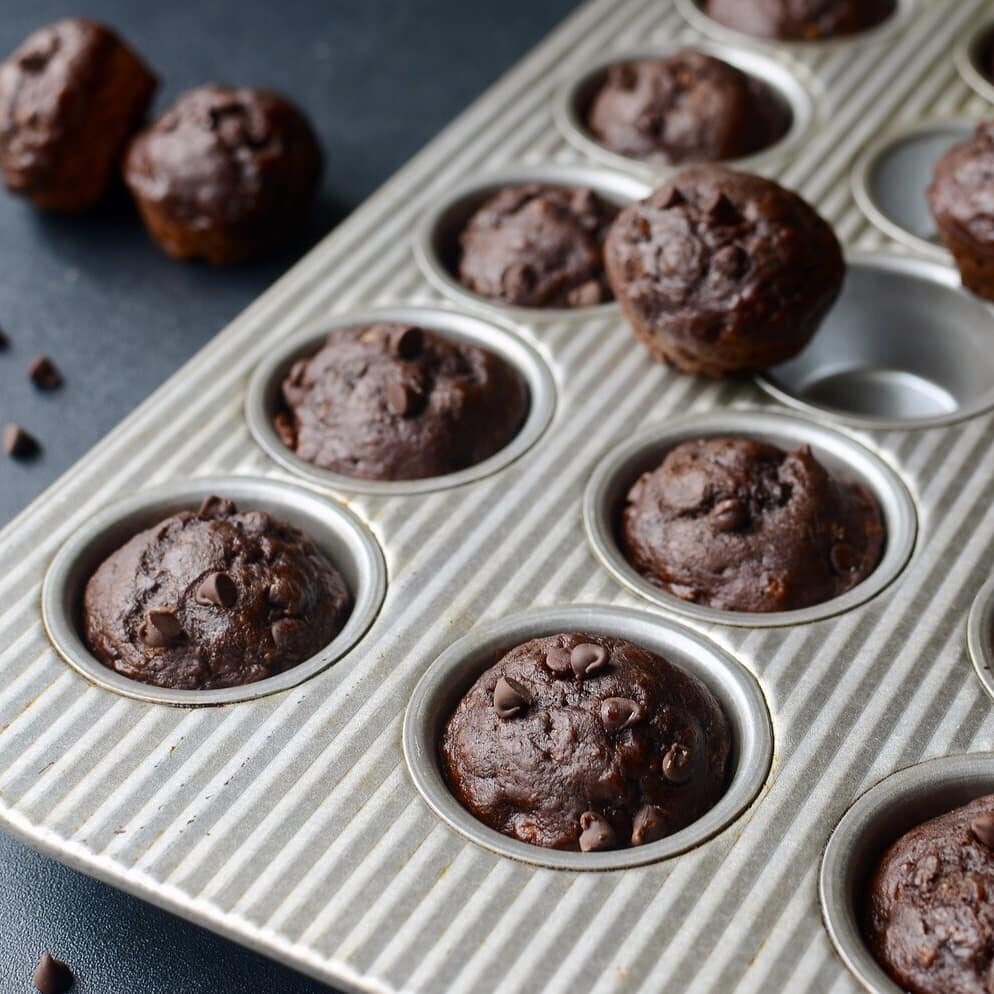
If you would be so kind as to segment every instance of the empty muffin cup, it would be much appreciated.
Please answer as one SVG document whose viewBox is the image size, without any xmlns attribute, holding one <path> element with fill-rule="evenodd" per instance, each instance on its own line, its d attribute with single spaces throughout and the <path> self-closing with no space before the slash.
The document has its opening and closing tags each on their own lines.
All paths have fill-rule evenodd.
<svg viewBox="0 0 994 994">
<path fill-rule="evenodd" d="M 841 432 L 798 417 L 765 411 L 735 409 L 674 419 L 615 446 L 593 470 L 583 498 L 583 516 L 588 539 L 597 558 L 624 587 L 660 606 L 700 622 L 759 628 L 805 624 L 847 612 L 875 597 L 894 581 L 906 565 L 914 548 L 917 532 L 917 516 L 913 500 L 897 473 L 879 456 Z M 877 500 L 884 523 L 885 541 L 882 558 L 866 579 L 838 597 L 800 609 L 767 613 L 723 610 L 686 601 L 648 581 L 628 560 L 618 540 L 619 520 L 629 491 L 642 474 L 659 466 L 669 451 L 682 443 L 701 438 L 739 436 L 755 439 L 792 452 L 807 444 L 815 457 L 833 476 L 860 484 Z"/>
<path fill-rule="evenodd" d="M 56 650 L 71 666 L 93 684 L 121 695 L 152 703 L 185 706 L 221 705 L 256 699 L 286 690 L 316 675 L 351 651 L 375 620 L 386 593 L 386 567 L 380 547 L 368 527 L 345 506 L 302 488 L 273 479 L 242 477 L 196 479 L 158 487 L 119 502 L 91 519 L 58 553 L 45 576 L 42 593 L 43 623 Z M 207 690 L 182 690 L 146 684 L 120 674 L 97 660 L 83 637 L 82 606 L 86 583 L 105 559 L 135 535 L 182 510 L 196 510 L 209 495 L 232 500 L 243 510 L 265 511 L 299 529 L 313 541 L 342 576 L 352 596 L 353 606 L 343 628 L 325 648 L 309 659 L 268 678 L 238 686 Z"/>
<path fill-rule="evenodd" d="M 973 603 L 969 614 L 967 626 L 967 640 L 969 653 L 976 672 L 986 692 L 994 699 L 994 578 L 990 578 L 981 589 Z"/>
<path fill-rule="evenodd" d="M 754 802 L 769 778 L 773 752 L 773 731 L 765 699 L 756 678 L 740 663 L 710 640 L 675 622 L 644 612 L 591 605 L 576 605 L 533 610 L 475 629 L 449 647 L 433 662 L 416 687 L 404 716 L 403 746 L 410 777 L 428 805 L 448 826 L 469 840 L 499 854 L 531 864 L 565 870 L 599 870 L 624 869 L 671 858 L 699 846 L 728 827 Z M 562 851 L 531 845 L 502 834 L 479 821 L 457 801 L 447 786 L 440 764 L 439 745 L 446 722 L 475 680 L 503 653 L 534 638 L 568 632 L 619 637 L 662 656 L 701 680 L 714 694 L 729 721 L 732 741 L 727 789 L 716 805 L 688 827 L 657 842 L 626 849 L 596 852 Z"/>
<path fill-rule="evenodd" d="M 820 899 L 825 926 L 838 954 L 861 985 L 873 994 L 901 994 L 903 989 L 891 979 L 873 955 L 863 934 L 863 917 L 868 884 L 877 863 L 889 846 L 916 826 L 994 792 L 994 752 L 936 758 L 894 773 L 863 794 L 844 815 L 828 842 L 820 869 Z"/>
<path fill-rule="evenodd" d="M 994 351 L 989 347 L 994 333 L 994 310 L 962 289 L 958 272 L 952 267 L 895 254 L 851 254 L 842 295 L 807 348 L 798 357 L 770 369 L 757 380 L 764 390 L 783 403 L 868 429 L 916 429 L 949 425 L 980 414 L 994 407 Z"/>
<path fill-rule="evenodd" d="M 975 130 L 976 122 L 958 118 L 930 121 L 903 128 L 872 144 L 861 156 L 853 171 L 852 184 L 857 203 L 872 223 L 890 237 L 928 258 L 941 262 L 950 262 L 950 254 L 942 244 L 927 201 L 926 192 L 932 180 L 936 163 L 951 146 L 969 138 Z"/>
<path fill-rule="evenodd" d="M 987 23 L 965 36 L 956 49 L 954 58 L 958 69 L 965 82 L 980 96 L 989 102 L 994 103 L 994 24 Z"/>
<path fill-rule="evenodd" d="M 482 296 L 463 286 L 458 277 L 460 252 L 459 238 L 473 214 L 489 199 L 503 189 L 532 184 L 549 187 L 577 187 L 589 189 L 604 202 L 622 208 L 651 194 L 652 186 L 632 175 L 599 168 L 576 166 L 544 165 L 517 167 L 472 178 L 463 184 L 425 215 L 416 233 L 414 246 L 417 262 L 430 283 L 443 294 L 463 305 L 531 324 L 576 319 L 588 319 L 618 314 L 618 307 L 613 301 L 590 306 L 564 307 L 521 307 Z"/>
<path fill-rule="evenodd" d="M 621 155 L 604 146 L 590 132 L 587 119 L 592 100 L 604 82 L 612 66 L 644 59 L 657 59 L 688 49 L 692 49 L 721 60 L 764 83 L 790 112 L 789 130 L 775 143 L 750 155 L 722 163 L 745 171 L 758 172 L 783 162 L 810 133 L 816 118 L 816 105 L 809 85 L 805 84 L 796 71 L 773 57 L 749 49 L 706 42 L 690 42 L 621 53 L 597 61 L 568 82 L 558 93 L 555 108 L 556 121 L 567 140 L 585 155 L 615 168 L 637 169 L 655 183 L 690 163 L 665 166 Z"/>
<path fill-rule="evenodd" d="M 466 484 L 500 471 L 525 453 L 543 434 L 555 413 L 556 391 L 554 378 L 544 359 L 516 328 L 495 318 L 478 316 L 440 307 L 400 306 L 345 314 L 323 321 L 301 332 L 272 351 L 252 375 L 246 395 L 245 412 L 251 434 L 266 453 L 280 465 L 313 484 L 339 491 L 390 496 L 421 494 Z M 301 458 L 280 439 L 273 422 L 282 405 L 281 386 L 294 363 L 319 351 L 330 332 L 336 329 L 359 327 L 380 323 L 412 325 L 492 352 L 518 372 L 529 394 L 528 414 L 516 435 L 501 449 L 485 460 L 454 473 L 408 480 L 378 480 L 355 477 L 321 468 Z"/>
</svg>

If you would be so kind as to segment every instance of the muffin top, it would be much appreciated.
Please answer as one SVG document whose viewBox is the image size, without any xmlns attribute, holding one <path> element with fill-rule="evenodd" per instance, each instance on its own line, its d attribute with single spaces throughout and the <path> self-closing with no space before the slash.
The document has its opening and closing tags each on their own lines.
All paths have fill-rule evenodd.
<svg viewBox="0 0 994 994">
<path fill-rule="evenodd" d="M 318 353 L 295 363 L 282 384 L 283 410 L 277 413 L 275 426 L 285 444 L 302 459 L 322 468 L 353 477 L 377 480 L 409 480 L 450 474 L 485 460 L 508 444 L 522 427 L 530 407 L 527 386 L 514 368 L 502 358 L 478 346 L 410 325 L 386 323 L 332 331 Z"/>
<path fill-rule="evenodd" d="M 496 830 L 526 843 L 553 849 L 591 851 L 650 844 L 687 826 L 713 807 L 725 792 L 731 740 L 727 719 L 716 699 L 700 680 L 655 654 L 620 638 L 571 633 L 535 639 L 511 649 L 477 680 L 447 721 L 440 748 L 445 777 L 456 798 L 477 818 Z"/>
<path fill-rule="evenodd" d="M 262 239 L 284 209 L 295 212 L 316 188 L 322 169 L 322 155 L 316 138 L 305 116 L 283 96 L 263 90 L 207 85 L 185 92 L 157 121 L 137 136 L 129 148 L 124 167 L 126 181 L 136 196 L 158 206 L 178 222 L 204 228 L 220 226 L 247 239 Z"/>
<path fill-rule="evenodd" d="M 705 0 L 705 11 L 715 20 L 729 27 L 759 37 L 790 41 L 816 41 L 852 35 L 879 25 L 893 15 L 896 9 L 896 0 Z"/>
<path fill-rule="evenodd" d="M 231 501 L 209 496 L 197 512 L 181 512 L 140 533 L 106 559 L 88 581 L 84 595 L 83 616 L 86 641 L 100 662 L 125 676 L 149 684 L 185 690 L 217 689 L 255 682 L 288 669 L 313 656 L 333 640 L 347 620 L 353 601 L 342 577 L 312 541 L 299 530 L 262 511 L 239 512 Z"/>
<path fill-rule="evenodd" d="M 594 138 L 607 148 L 623 156 L 665 165 L 727 160 L 751 155 L 775 143 L 789 131 L 791 115 L 785 103 L 767 84 L 714 57 L 695 50 L 685 50 L 663 57 L 622 63 L 612 66 L 590 105 L 587 125 Z"/>
<path fill-rule="evenodd" d="M 969 139 L 950 148 L 937 162 L 928 194 L 931 209 L 939 224 L 952 226 L 962 235 L 981 243 L 994 247 L 994 121 L 986 121 L 979 124 L 974 135 Z"/>
<path fill-rule="evenodd" d="M 646 199 L 624 209 L 612 225 L 604 254 L 611 284 L 630 321 L 645 337 L 665 337 L 669 360 L 712 375 L 741 370 L 758 370 L 796 354 L 807 344 L 840 291 L 845 274 L 841 247 L 831 227 L 801 197 L 768 179 L 715 166 L 699 166 L 685 170 Z"/>
<path fill-rule="evenodd" d="M 857 585 L 877 567 L 883 547 L 884 531 L 881 510 L 872 495 L 860 485 L 833 478 L 806 447 L 792 453 L 753 439 L 712 437 L 685 442 L 671 450 L 658 468 L 643 475 L 630 490 L 621 517 L 621 542 L 627 559 L 648 581 L 687 601 L 729 611 L 766 612 L 793 610 L 828 601 Z"/>
<path fill-rule="evenodd" d="M 989 994 L 994 976 L 994 851 L 994 795 L 990 795 L 916 827 L 893 844 L 885 853 L 869 882 L 866 933 L 876 958 L 900 987 L 916 994 Z"/>
<path fill-rule="evenodd" d="M 460 236 L 459 278 L 464 286 L 483 297 L 507 304 L 534 308 L 594 306 L 612 299 L 604 276 L 603 243 L 607 228 L 618 210 L 588 189 L 529 184 L 500 190 L 473 213 Z"/>
</svg>

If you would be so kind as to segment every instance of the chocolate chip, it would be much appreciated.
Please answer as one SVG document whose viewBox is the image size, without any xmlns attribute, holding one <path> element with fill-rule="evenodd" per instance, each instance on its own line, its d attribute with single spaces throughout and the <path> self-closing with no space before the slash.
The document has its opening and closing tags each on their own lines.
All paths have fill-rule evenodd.
<svg viewBox="0 0 994 994">
<path fill-rule="evenodd" d="M 509 719 L 523 712 L 531 702 L 532 698 L 530 693 L 524 685 L 511 678 L 502 677 L 497 680 L 493 696 L 494 707 L 499 717 Z"/>
<path fill-rule="evenodd" d="M 558 674 L 566 673 L 572 671 L 571 662 L 571 654 L 568 650 L 560 646 L 555 646 L 548 651 L 546 655 L 546 665 L 554 672 Z"/>
<path fill-rule="evenodd" d="M 601 720 L 608 732 L 615 732 L 631 727 L 640 721 L 644 716 L 644 711 L 638 703 L 632 700 L 623 698 L 608 698 L 601 702 L 600 711 Z"/>
<path fill-rule="evenodd" d="M 182 635 L 182 627 L 176 615 L 170 611 L 156 610 L 149 610 L 139 632 L 142 641 L 148 646 L 154 648 L 167 648 L 176 644 Z"/>
<path fill-rule="evenodd" d="M 39 355 L 31 363 L 28 369 L 28 379 L 38 388 L 44 390 L 54 390 L 61 386 L 63 382 L 62 375 L 52 360 L 48 356 Z"/>
<path fill-rule="evenodd" d="M 712 258 L 712 270 L 731 279 L 741 277 L 749 267 L 749 256 L 742 247 L 735 245 L 726 245 L 717 251 Z"/>
<path fill-rule="evenodd" d="M 691 778 L 691 758 L 690 751 L 684 746 L 674 742 L 664 757 L 662 765 L 662 771 L 667 780 L 676 784 L 682 784 Z"/>
<path fill-rule="evenodd" d="M 581 834 L 579 838 L 579 847 L 582 852 L 604 851 L 614 848 L 616 844 L 616 835 L 610 823 L 602 816 L 592 811 L 586 811 L 580 817 Z"/>
<path fill-rule="evenodd" d="M 851 572 L 856 566 L 856 558 L 852 547 L 845 543 L 838 543 L 831 548 L 830 559 L 833 568 L 839 575 L 845 575 Z"/>
<path fill-rule="evenodd" d="M 971 823 L 971 831 L 975 839 L 986 848 L 994 852 L 994 815 L 985 815 L 977 818 Z"/>
<path fill-rule="evenodd" d="M 307 359 L 302 358 L 294 362 L 287 377 L 287 379 L 291 386 L 300 386 L 303 384 L 308 365 L 309 364 Z"/>
<path fill-rule="evenodd" d="M 40 994 L 64 994 L 73 987 L 75 980 L 74 974 L 67 964 L 52 957 L 49 953 L 45 952 L 40 958 L 33 975 L 33 985 Z"/>
<path fill-rule="evenodd" d="M 195 596 L 197 603 L 206 606 L 215 606 L 225 608 L 231 608 L 236 603 L 238 592 L 235 583 L 227 573 L 221 572 L 214 572 L 207 576 L 200 585 Z"/>
<path fill-rule="evenodd" d="M 392 337 L 390 343 L 391 353 L 397 357 L 407 360 L 414 359 L 422 353 L 424 346 L 424 335 L 421 329 L 415 326 L 406 326 L 397 331 Z"/>
<path fill-rule="evenodd" d="M 296 447 L 297 437 L 295 426 L 292 418 L 286 411 L 281 411 L 275 415 L 273 424 L 280 441 L 286 446 L 291 449 Z"/>
<path fill-rule="evenodd" d="M 39 451 L 40 446 L 36 439 L 32 436 L 22 427 L 14 423 L 9 423 L 3 429 L 3 444 L 4 452 L 9 456 L 16 459 L 26 459 L 35 455 Z"/>
<path fill-rule="evenodd" d="M 610 657 L 609 651 L 602 646 L 594 644 L 580 644 L 572 649 L 570 656 L 570 664 L 576 676 L 582 679 L 593 675 L 607 667 Z"/>
<path fill-rule="evenodd" d="M 632 846 L 646 845 L 659 840 L 667 835 L 667 823 L 665 813 L 662 808 L 656 805 L 646 805 L 639 810 L 634 818 L 631 842 Z"/>
<path fill-rule="evenodd" d="M 204 518 L 225 517 L 237 513 L 237 508 L 233 501 L 212 495 L 204 498 L 199 508 L 198 515 Z"/>
<path fill-rule="evenodd" d="M 724 225 L 735 224 L 743 220 L 739 210 L 725 193 L 718 191 L 704 204 L 704 210 L 709 220 L 715 224 Z"/>
<path fill-rule="evenodd" d="M 392 412 L 403 418 L 416 416 L 422 408 L 424 397 L 412 384 L 395 380 L 388 383 L 386 389 L 386 398 L 388 406 Z"/>
<path fill-rule="evenodd" d="M 686 198 L 680 190 L 676 187 L 672 185 L 669 189 L 664 198 L 660 200 L 660 207 L 663 209 L 673 209 L 686 203 Z"/>
<path fill-rule="evenodd" d="M 276 621 L 271 627 L 271 633 L 275 644 L 278 649 L 285 651 L 293 647 L 303 623 L 298 619 L 284 618 Z"/>
<path fill-rule="evenodd" d="M 717 503 L 710 513 L 709 518 L 716 531 L 725 533 L 742 530 L 748 520 L 747 508 L 742 501 L 736 498 L 728 498 Z"/>
</svg>

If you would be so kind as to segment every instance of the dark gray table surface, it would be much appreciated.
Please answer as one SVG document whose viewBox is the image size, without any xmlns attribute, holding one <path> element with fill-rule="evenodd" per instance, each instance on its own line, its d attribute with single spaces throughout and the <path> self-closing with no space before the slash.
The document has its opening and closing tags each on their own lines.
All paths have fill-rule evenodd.
<svg viewBox="0 0 994 994">
<path fill-rule="evenodd" d="M 126 195 L 119 191 L 89 217 L 41 217 L 25 204 L 0 192 L 0 323 L 14 342 L 0 357 L 0 423 L 16 419 L 43 440 L 41 457 L 22 466 L 0 456 L 0 526 L 14 516 L 383 181 L 575 6 L 575 0 L 503 0 L 499 4 L 456 0 L 185 0 L 160 3 L 138 0 L 4 0 L 0 21 L 0 52 L 10 52 L 34 27 L 71 13 L 105 20 L 132 41 L 161 76 L 158 108 L 183 89 L 210 80 L 272 87 L 288 93 L 311 114 L 326 147 L 327 169 L 320 202 L 307 235 L 268 262 L 224 270 L 171 262 L 148 241 Z M 69 960 L 80 974 L 80 994 L 191 994 L 225 992 L 301 994 L 328 990 L 174 917 L 60 866 L 0 834 L 0 991 L 31 991 L 30 970 L 44 948 Z M 67 377 L 63 390 L 42 396 L 27 383 L 24 371 L 31 358 L 42 351 L 53 356 Z"/>
</svg>

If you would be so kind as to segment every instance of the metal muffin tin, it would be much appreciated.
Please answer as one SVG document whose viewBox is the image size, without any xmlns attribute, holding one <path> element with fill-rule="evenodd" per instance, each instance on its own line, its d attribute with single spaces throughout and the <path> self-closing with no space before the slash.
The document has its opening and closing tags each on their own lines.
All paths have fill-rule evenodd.
<svg viewBox="0 0 994 994">
<path fill-rule="evenodd" d="M 397 302 L 438 308 L 454 287 L 426 278 L 411 249 L 420 223 L 452 203 L 453 192 L 508 170 L 533 170 L 558 182 L 567 167 L 605 176 L 554 124 L 557 94 L 596 62 L 676 43 L 700 44 L 704 37 L 670 0 L 596 0 L 587 4 L 0 534 L 0 826 L 58 858 L 342 988 L 375 994 L 492 991 L 502 994 L 694 994 L 857 993 L 861 985 L 834 950 L 817 901 L 817 873 L 826 842 L 856 796 L 895 770 L 938 757 L 994 749 L 994 705 L 970 662 L 965 635 L 968 614 L 994 562 L 994 413 L 974 395 L 963 398 L 963 420 L 861 420 L 857 440 L 895 470 L 913 495 L 920 530 L 913 557 L 885 591 L 839 615 L 803 624 L 757 629 L 684 616 L 684 623 L 756 675 L 776 730 L 775 771 L 748 810 L 704 844 L 647 865 L 593 873 L 527 864 L 470 841 L 425 803 L 406 769 L 402 720 L 421 678 L 461 639 L 532 610 L 590 604 L 647 611 L 666 627 L 671 608 L 649 604 L 605 569 L 584 537 L 583 496 L 598 461 L 651 426 L 717 410 L 744 419 L 778 402 L 749 379 L 718 383 L 680 375 L 651 361 L 614 308 L 522 315 L 473 299 L 474 314 L 515 320 L 514 336 L 540 353 L 556 381 L 556 413 L 543 435 L 513 462 L 461 486 L 410 494 L 360 493 L 330 481 L 311 481 L 306 492 L 330 509 L 342 502 L 375 534 L 389 568 L 390 583 L 380 613 L 346 656 L 290 689 L 229 707 L 165 707 L 99 687 L 66 663 L 48 638 L 39 612 L 44 576 L 59 553 L 123 498 L 197 478 L 263 478 L 280 485 L 300 478 L 256 444 L 246 422 L 246 391 L 255 372 L 307 329 Z M 770 53 L 813 84 L 822 118 L 792 155 L 763 168 L 818 206 L 853 255 L 886 262 L 866 269 L 869 307 L 888 294 L 886 275 L 902 266 L 924 278 L 932 336 L 945 347 L 924 375 L 943 383 L 944 366 L 989 368 L 970 345 L 987 310 L 958 289 L 956 273 L 892 242 L 866 218 L 852 195 L 851 170 L 865 148 L 890 129 L 945 117 L 982 118 L 992 110 L 962 79 L 953 56 L 957 44 L 991 20 L 988 0 L 921 0 L 879 34 L 828 45 L 733 44 Z M 833 350 L 833 337 L 861 324 L 859 311 L 843 304 L 811 346 Z M 646 184 L 613 171 L 622 200 L 643 195 Z M 828 422 L 849 416 L 810 407 L 807 421 Z"/>
<path fill-rule="evenodd" d="M 390 496 L 417 494 L 466 484 L 497 472 L 522 455 L 540 438 L 554 416 L 556 391 L 553 375 L 538 350 L 525 340 L 525 333 L 491 317 L 485 318 L 445 308 L 407 307 L 378 308 L 336 317 L 302 333 L 268 355 L 252 377 L 246 395 L 245 415 L 253 436 L 267 454 L 290 471 L 312 483 L 335 490 Z M 331 330 L 373 324 L 380 322 L 413 324 L 486 349 L 498 355 L 516 369 L 528 387 L 530 401 L 527 419 L 511 442 L 488 459 L 460 471 L 437 477 L 399 481 L 366 480 L 324 470 L 298 457 L 280 439 L 272 422 L 278 408 L 281 384 L 295 360 L 317 353 Z"/>
<path fill-rule="evenodd" d="M 828 843 L 821 865 L 820 894 L 825 923 L 838 953 L 865 989 L 873 994 L 901 994 L 903 989 L 888 976 L 872 955 L 863 935 L 866 885 L 879 860 L 889 846 L 912 828 L 994 792 L 994 752 L 938 758 L 894 773 L 861 796 L 842 819 Z"/>
<path fill-rule="evenodd" d="M 415 242 L 415 256 L 426 278 L 441 292 L 461 305 L 504 316 L 520 323 L 531 324 L 570 319 L 589 320 L 616 315 L 620 310 L 614 301 L 589 307 L 569 308 L 533 308 L 511 305 L 485 298 L 465 288 L 456 277 L 459 233 L 472 215 L 487 199 L 505 187 L 530 184 L 589 188 L 606 202 L 622 207 L 648 196 L 652 189 L 651 184 L 628 173 L 587 166 L 524 165 L 493 172 L 486 172 L 463 183 L 426 213 L 419 226 Z"/>
<path fill-rule="evenodd" d="M 769 370 L 758 381 L 769 393 L 784 403 L 864 428 L 925 428 L 950 425 L 994 408 L 994 353 L 991 349 L 994 313 L 989 305 L 961 289 L 959 274 L 951 267 L 897 255 L 850 255 L 847 276 L 841 297 L 813 341 L 799 356 Z"/>
<path fill-rule="evenodd" d="M 700 845 L 726 828 L 752 804 L 769 776 L 773 753 L 773 735 L 766 703 L 756 678 L 726 651 L 697 633 L 658 615 L 593 605 L 571 605 L 522 613 L 479 628 L 453 644 L 432 664 L 414 691 L 404 719 L 404 754 L 413 782 L 431 808 L 451 827 L 475 843 L 500 854 L 527 863 L 573 871 L 620 870 L 674 857 Z M 651 845 L 605 852 L 586 853 L 549 850 L 512 839 L 482 824 L 458 803 L 448 789 L 440 768 L 438 745 L 446 722 L 464 693 L 505 652 L 528 640 L 565 632 L 621 637 L 659 654 L 698 678 L 713 692 L 729 721 L 733 741 L 728 788 L 716 806 L 687 828 Z"/>
<path fill-rule="evenodd" d="M 42 615 L 48 635 L 64 659 L 93 684 L 122 695 L 153 703 L 186 706 L 220 705 L 256 699 L 293 688 L 341 659 L 356 645 L 378 614 L 386 592 L 386 571 L 383 556 L 373 535 L 358 517 L 338 502 L 281 481 L 246 477 L 209 478 L 162 486 L 117 503 L 93 518 L 64 545 L 49 567 L 42 590 Z M 299 528 L 312 539 L 341 574 L 353 597 L 353 609 L 342 630 L 324 650 L 297 666 L 269 678 L 241 686 L 212 690 L 178 690 L 142 683 L 119 674 L 93 657 L 81 633 L 81 606 L 86 583 L 103 560 L 137 534 L 181 510 L 195 510 L 206 496 L 221 495 L 234 500 L 241 510 L 262 510 Z"/>
<path fill-rule="evenodd" d="M 955 51 L 955 61 L 964 80 L 981 98 L 994 104 L 994 84 L 980 68 L 979 60 L 982 55 L 994 42 L 994 23 L 988 21 L 978 26 L 972 26 Z"/>
<path fill-rule="evenodd" d="M 723 163 L 733 168 L 758 172 L 787 159 L 809 135 L 817 120 L 817 103 L 812 91 L 814 85 L 800 66 L 752 49 L 707 42 L 692 45 L 694 49 L 717 58 L 766 83 L 791 111 L 792 119 L 788 132 L 774 144 L 751 155 Z M 564 85 L 557 96 L 555 108 L 556 121 L 565 136 L 582 154 L 616 168 L 637 171 L 656 183 L 682 168 L 651 163 L 612 152 L 592 136 L 586 124 L 586 115 L 593 98 L 613 65 L 637 60 L 659 58 L 684 50 L 687 45 L 672 44 L 652 49 L 642 48 L 600 60 Z"/>
<path fill-rule="evenodd" d="M 850 437 L 819 424 L 796 417 L 763 411 L 740 410 L 700 414 L 670 421 L 614 447 L 592 472 L 584 497 L 583 508 L 587 536 L 598 558 L 620 583 L 659 606 L 701 622 L 759 628 L 806 624 L 851 610 L 885 590 L 902 572 L 914 548 L 917 532 L 916 510 L 909 492 L 895 471 L 881 458 Z M 617 542 L 619 516 L 629 489 L 643 473 L 657 468 L 671 449 L 688 440 L 716 436 L 744 436 L 768 442 L 790 452 L 808 444 L 819 461 L 839 479 L 861 483 L 877 500 L 885 522 L 886 543 L 880 564 L 863 582 L 837 598 L 802 609 L 783 612 L 760 613 L 721 610 L 687 602 L 649 582 L 629 564 Z"/>
<path fill-rule="evenodd" d="M 968 619 L 967 638 L 969 652 L 978 677 L 987 693 L 994 699 L 994 575 L 981 589 L 971 608 Z"/>
</svg>

